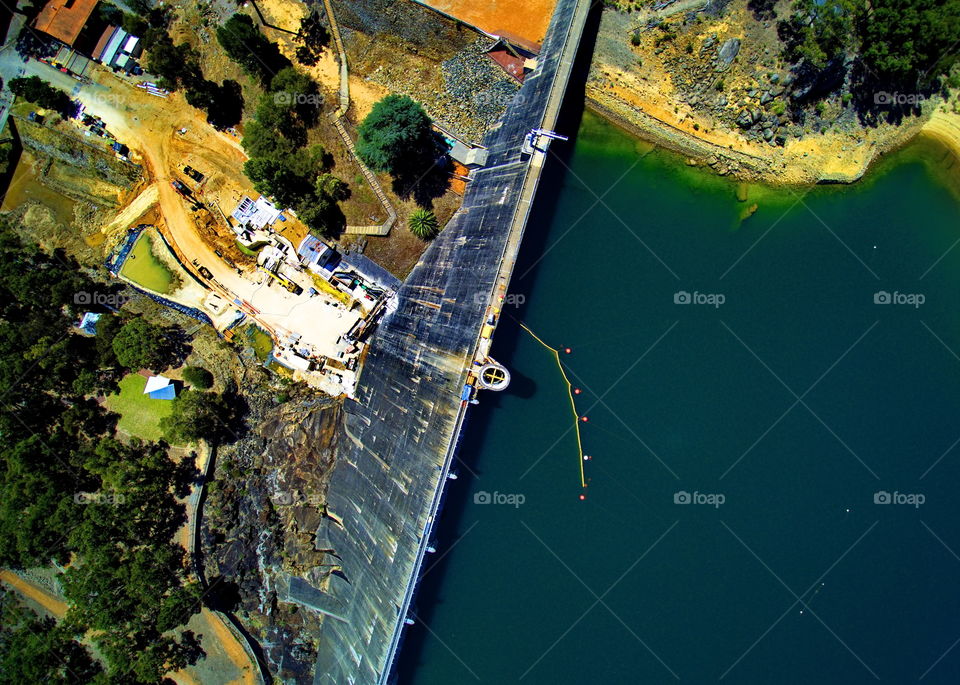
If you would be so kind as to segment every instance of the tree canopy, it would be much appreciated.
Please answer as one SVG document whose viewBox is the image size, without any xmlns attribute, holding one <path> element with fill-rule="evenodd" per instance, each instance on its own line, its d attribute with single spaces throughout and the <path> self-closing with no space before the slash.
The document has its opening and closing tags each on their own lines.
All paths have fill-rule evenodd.
<svg viewBox="0 0 960 685">
<path fill-rule="evenodd" d="M 949 71 L 958 58 L 957 42 L 960 37 L 960 0 L 871 0 L 870 11 L 862 14 L 859 24 L 864 62 L 881 79 L 888 79 L 895 84 L 916 84 L 923 85 Z"/>
<path fill-rule="evenodd" d="M 281 54 L 278 47 L 263 34 L 248 15 L 234 14 L 225 24 L 217 29 L 217 39 L 229 57 L 236 62 L 249 74 L 265 85 L 269 84 L 272 78 L 284 68 L 290 66 L 289 60 Z"/>
<path fill-rule="evenodd" d="M 14 616 L 0 603 L 0 673 L 11 682 L 99 682 L 156 683 L 168 672 L 199 657 L 196 637 L 186 632 L 175 638 L 169 631 L 185 623 L 200 608 L 198 584 L 190 581 L 186 551 L 172 542 L 186 515 L 180 499 L 199 475 L 190 457 L 173 463 L 164 444 L 119 441 L 116 436 L 116 415 L 106 412 L 94 397 L 113 385 L 120 374 L 115 357 L 127 353 L 129 344 L 112 345 L 115 338 L 146 328 L 111 323 L 118 317 L 104 312 L 94 337 L 76 334 L 74 327 L 81 303 L 103 286 L 88 279 L 65 253 L 43 253 L 36 246 L 22 243 L 8 219 L 0 219 L 0 384 L 6 410 L 0 412 L 0 565 L 18 569 L 57 563 L 70 566 L 61 577 L 69 607 L 65 619 L 55 626 L 24 615 Z M 106 680 L 76 639 L 89 633 L 106 663 Z"/>
<path fill-rule="evenodd" d="M 832 61 L 843 56 L 857 56 L 869 72 L 865 85 L 871 89 L 879 86 L 891 91 L 901 87 L 926 88 L 941 75 L 947 73 L 958 58 L 957 40 L 960 35 L 960 0 L 861 0 L 794 0 L 792 13 L 789 20 L 779 23 L 778 31 L 785 44 L 785 55 L 793 62 L 803 62 L 822 70 Z"/>
<path fill-rule="evenodd" d="M 188 366 L 183 371 L 183 377 L 186 382 L 200 390 L 206 390 L 211 388 L 214 382 L 214 378 L 211 372 L 204 368 L 196 366 Z"/>
<path fill-rule="evenodd" d="M 125 367 L 132 369 L 146 368 L 156 371 L 162 370 L 166 359 L 163 329 L 143 319 L 138 317 L 131 320 L 124 325 L 115 336 L 112 343 L 113 350 L 119 363 Z"/>
<path fill-rule="evenodd" d="M 176 441 L 189 442 L 201 439 L 216 440 L 222 437 L 230 437 L 235 430 L 236 410 L 221 394 L 193 390 L 184 390 L 174 404 L 172 414 L 161 420 L 161 427 L 169 438 Z"/>
<path fill-rule="evenodd" d="M 270 80 L 270 90 L 263 95 L 256 109 L 256 119 L 246 125 L 242 144 L 249 157 L 244 169 L 256 190 L 275 199 L 279 205 L 292 208 L 313 234 L 332 235 L 341 231 L 346 222 L 338 203 L 348 198 L 350 194 L 347 184 L 331 174 L 333 159 L 320 144 L 307 145 L 309 131 L 316 126 L 322 107 L 322 100 L 316 83 L 308 76 L 288 66 Z"/>
<path fill-rule="evenodd" d="M 64 91 L 52 86 L 37 76 L 31 76 L 26 78 L 14 78 L 9 83 L 9 88 L 14 94 L 32 102 L 44 108 L 53 110 L 65 117 L 72 116 L 75 108 L 68 94 Z"/>
<path fill-rule="evenodd" d="M 363 161 L 374 170 L 391 173 L 395 192 L 404 197 L 412 194 L 420 204 L 429 206 L 430 200 L 446 192 L 448 184 L 446 165 L 446 149 L 441 137 L 433 131 L 430 119 L 420 105 L 407 96 L 391 94 L 378 101 L 359 127 L 359 138 L 356 145 L 357 151 Z"/>
<path fill-rule="evenodd" d="M 359 155 L 367 165 L 376 170 L 397 175 L 405 172 L 422 163 L 425 157 L 432 160 L 435 150 L 430 119 L 420 105 L 407 96 L 391 94 L 378 101 L 359 127 L 359 139 L 356 146 Z"/>
</svg>

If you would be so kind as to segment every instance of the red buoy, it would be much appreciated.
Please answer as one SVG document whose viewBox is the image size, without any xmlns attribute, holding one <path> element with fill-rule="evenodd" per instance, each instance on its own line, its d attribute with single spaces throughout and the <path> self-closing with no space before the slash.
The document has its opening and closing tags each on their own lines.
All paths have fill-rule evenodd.
<svg viewBox="0 0 960 685">
<path fill-rule="evenodd" d="M 584 501 L 586 497 L 584 496 L 586 495 L 582 494 L 579 497 L 579 499 L 582 501 Z"/>
<path fill-rule="evenodd" d="M 586 416 L 582 416 L 581 419 L 582 422 L 588 422 L 588 417 Z"/>
<path fill-rule="evenodd" d="M 567 347 L 565 348 L 564 349 L 565 353 L 569 354 L 572 352 L 571 348 Z"/>
<path fill-rule="evenodd" d="M 582 392 L 580 388 L 575 388 L 573 392 L 577 395 L 581 394 L 581 392 Z"/>
</svg>

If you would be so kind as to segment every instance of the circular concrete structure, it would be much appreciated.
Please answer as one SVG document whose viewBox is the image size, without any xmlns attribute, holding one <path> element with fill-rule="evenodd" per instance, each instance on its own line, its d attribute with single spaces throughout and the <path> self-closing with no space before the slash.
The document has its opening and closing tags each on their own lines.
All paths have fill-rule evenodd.
<svg viewBox="0 0 960 685">
<path fill-rule="evenodd" d="M 480 368 L 478 375 L 478 380 L 479 386 L 483 389 L 498 391 L 502 391 L 509 385 L 510 379 L 510 375 L 507 369 L 499 363 L 493 361 L 489 361 Z"/>
</svg>

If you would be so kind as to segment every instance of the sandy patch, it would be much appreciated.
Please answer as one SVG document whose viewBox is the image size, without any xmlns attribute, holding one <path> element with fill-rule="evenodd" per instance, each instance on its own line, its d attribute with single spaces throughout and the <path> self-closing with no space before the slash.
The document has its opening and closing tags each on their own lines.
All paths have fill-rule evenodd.
<svg viewBox="0 0 960 685">
<path fill-rule="evenodd" d="M 935 138 L 946 146 L 959 161 L 960 159 L 960 115 L 956 112 L 949 112 L 942 108 L 938 108 L 921 130 L 921 132 Z"/>
<path fill-rule="evenodd" d="M 156 184 L 151 184 L 137 196 L 107 225 L 101 229 L 104 234 L 110 234 L 116 231 L 124 230 L 132 226 L 158 202 L 158 189 Z"/>
<path fill-rule="evenodd" d="M 422 4 L 448 14 L 489 33 L 508 32 L 534 42 L 541 43 L 545 37 L 555 4 L 555 0 L 487 0 L 480 2 L 473 0 L 417 0 Z"/>
</svg>

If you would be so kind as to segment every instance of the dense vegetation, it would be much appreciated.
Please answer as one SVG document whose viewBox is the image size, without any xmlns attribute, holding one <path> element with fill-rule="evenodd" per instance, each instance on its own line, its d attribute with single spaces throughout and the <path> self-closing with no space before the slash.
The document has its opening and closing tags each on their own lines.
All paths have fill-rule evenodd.
<svg viewBox="0 0 960 685">
<path fill-rule="evenodd" d="M 790 17 L 778 23 L 778 32 L 785 44 L 784 55 L 801 70 L 813 71 L 812 79 L 820 78 L 819 73 L 833 72 L 832 80 L 842 79 L 848 64 L 853 65 L 851 90 L 857 91 L 858 100 L 871 103 L 876 92 L 904 91 L 915 96 L 937 90 L 941 77 L 949 73 L 957 60 L 960 37 L 960 0 L 794 0 Z M 751 7 L 762 16 L 773 9 L 759 0 L 752 0 Z"/>
<path fill-rule="evenodd" d="M 201 367 L 195 366 L 186 366 L 182 373 L 184 381 L 196 388 L 200 390 L 207 390 L 213 387 L 214 382 L 214 378 L 211 372 Z"/>
<path fill-rule="evenodd" d="M 169 631 L 184 624 L 201 606 L 200 586 L 189 578 L 187 552 L 172 540 L 186 517 L 180 502 L 198 475 L 191 457 L 174 463 L 167 455 L 167 445 L 118 440 L 115 431 L 117 416 L 106 412 L 94 397 L 112 391 L 129 366 L 156 360 L 157 345 L 134 343 L 134 332 L 176 349 L 176 336 L 133 318 L 124 323 L 119 316 L 104 313 L 94 337 L 78 335 L 71 326 L 81 312 L 75 303 L 89 301 L 89 293 L 104 289 L 84 276 L 76 263 L 60 252 L 51 255 L 20 242 L 12 225 L 0 220 L 0 557 L 0 566 L 19 568 L 57 564 L 67 567 L 61 578 L 70 609 L 58 627 L 17 612 L 4 600 L 0 607 L 4 629 L 0 633 L 0 668 L 5 682 L 106 682 L 78 639 L 85 635 L 94 642 L 103 658 L 109 683 L 152 683 L 199 657 L 197 638 L 187 631 L 177 637 Z M 227 401 L 206 392 L 209 397 L 198 405 L 189 402 L 179 410 L 179 420 L 211 431 L 206 438 L 224 433 L 225 428 L 211 428 L 212 412 L 224 411 Z"/>
<path fill-rule="evenodd" d="M 236 62 L 249 74 L 258 80 L 265 86 L 269 85 L 274 76 L 290 64 L 289 60 L 281 54 L 277 45 L 264 36 L 248 15 L 234 14 L 225 24 L 217 29 L 217 39 L 229 57 Z"/>
<path fill-rule="evenodd" d="M 311 231 L 319 235 L 333 235 L 342 231 L 346 221 L 338 203 L 348 198 L 350 193 L 347 184 L 330 173 L 333 165 L 332 157 L 318 144 L 308 144 L 310 132 L 318 123 L 323 101 L 316 83 L 308 76 L 289 66 L 280 70 L 270 81 L 268 92 L 261 97 L 256 110 L 255 119 L 246 125 L 242 143 L 250 159 L 245 164 L 244 170 L 258 191 L 274 198 L 279 205 L 292 208 Z"/>
</svg>

